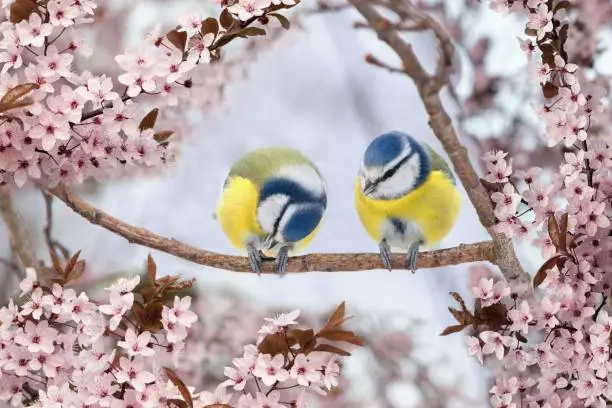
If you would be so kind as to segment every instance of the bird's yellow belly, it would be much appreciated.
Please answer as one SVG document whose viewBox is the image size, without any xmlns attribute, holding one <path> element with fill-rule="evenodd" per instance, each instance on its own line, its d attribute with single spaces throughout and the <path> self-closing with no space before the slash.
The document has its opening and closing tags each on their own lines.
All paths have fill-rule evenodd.
<svg viewBox="0 0 612 408">
<path fill-rule="evenodd" d="M 240 250 L 245 250 L 247 242 L 257 237 L 263 238 L 265 234 L 261 229 L 257 221 L 256 215 L 259 192 L 257 186 L 247 179 L 240 177 L 232 177 L 228 182 L 223 192 L 217 208 L 217 217 L 225 234 L 233 245 Z"/>
<path fill-rule="evenodd" d="M 225 234 L 233 245 L 241 251 L 245 251 L 247 243 L 252 242 L 258 248 L 266 236 L 266 232 L 262 230 L 257 221 L 257 208 L 259 196 L 259 191 L 257 187 L 251 180 L 240 177 L 232 177 L 228 182 L 223 192 L 217 208 L 217 218 Z M 289 253 L 291 254 L 298 252 L 306 247 L 312 240 L 318 231 L 321 223 L 311 233 L 300 241 L 294 243 Z M 274 250 L 268 251 L 264 251 L 264 255 L 269 256 L 277 256 L 278 248 Z"/>
<path fill-rule="evenodd" d="M 364 196 L 361 191 L 359 178 L 356 183 L 355 202 L 357 211 L 363 225 L 368 233 L 375 241 L 379 242 L 383 239 L 392 240 L 397 243 L 402 241 L 406 242 L 416 239 L 422 239 L 426 245 L 432 245 L 437 243 L 449 233 L 459 215 L 460 201 L 460 196 L 457 189 L 443 172 L 434 171 L 420 187 L 404 196 L 396 199 L 388 200 L 374 200 Z M 398 220 L 404 222 L 404 229 L 399 228 L 403 234 L 398 234 L 398 229 L 394 228 L 392 220 Z M 392 230 L 394 234 L 404 236 L 391 236 Z"/>
</svg>

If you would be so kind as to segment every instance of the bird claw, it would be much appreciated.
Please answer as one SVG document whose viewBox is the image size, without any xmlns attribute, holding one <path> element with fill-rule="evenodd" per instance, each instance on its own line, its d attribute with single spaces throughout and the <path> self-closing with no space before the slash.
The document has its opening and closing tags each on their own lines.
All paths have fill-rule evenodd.
<svg viewBox="0 0 612 408">
<path fill-rule="evenodd" d="M 247 251 L 250 267 L 251 265 L 251 270 L 259 275 L 261 274 L 260 266 L 262 261 L 261 254 L 259 250 L 255 248 L 254 244 L 247 244 Z"/>
<path fill-rule="evenodd" d="M 284 246 L 279 249 L 277 260 L 278 258 L 277 265 L 277 273 L 279 276 L 283 276 L 286 272 L 286 268 L 288 263 L 289 255 L 288 257 L 289 248 L 288 246 Z"/>
<path fill-rule="evenodd" d="M 384 268 L 390 271 L 392 271 L 391 260 L 391 249 L 386 240 L 382 240 L 379 244 L 380 255 L 383 263 Z"/>
<path fill-rule="evenodd" d="M 416 241 L 411 244 L 408 250 L 406 262 L 406 265 L 407 269 L 411 270 L 413 274 L 416 272 L 416 268 L 419 252 L 419 248 L 422 243 L 421 241 Z"/>
</svg>

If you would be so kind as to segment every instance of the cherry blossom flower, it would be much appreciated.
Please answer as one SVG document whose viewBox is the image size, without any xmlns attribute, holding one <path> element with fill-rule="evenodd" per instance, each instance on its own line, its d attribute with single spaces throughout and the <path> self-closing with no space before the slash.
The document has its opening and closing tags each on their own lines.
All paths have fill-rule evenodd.
<svg viewBox="0 0 612 408">
<path fill-rule="evenodd" d="M 124 314 L 132 307 L 133 299 L 133 294 L 121 295 L 115 292 L 111 292 L 110 299 L 110 304 L 100 305 L 98 308 L 101 312 L 107 315 L 112 316 L 109 322 L 109 326 L 110 330 L 116 330 L 118 326 L 123 318 Z"/>
<path fill-rule="evenodd" d="M 119 362 L 121 370 L 116 373 L 116 382 L 123 383 L 129 382 L 129 385 L 133 387 L 137 391 L 141 391 L 145 388 L 146 384 L 154 382 L 156 378 L 152 373 L 145 370 L 144 367 L 144 361 L 140 358 L 136 356 L 133 360 L 123 357 L 121 357 Z"/>
<path fill-rule="evenodd" d="M 309 384 L 314 382 L 318 382 L 320 378 L 320 374 L 304 354 L 300 354 L 295 357 L 293 365 L 290 371 L 290 377 L 297 380 L 297 383 L 305 387 L 309 386 Z"/>
<path fill-rule="evenodd" d="M 554 14 L 548 8 L 546 4 L 540 4 L 537 9 L 536 13 L 527 15 L 529 20 L 526 27 L 533 30 L 537 30 L 537 36 L 538 40 L 542 39 L 546 33 L 550 32 L 553 28 L 552 18 Z"/>
<path fill-rule="evenodd" d="M 138 334 L 131 328 L 127 328 L 125 335 L 125 341 L 121 341 L 117 343 L 118 346 L 124 348 L 127 352 L 129 356 L 134 356 L 138 355 L 147 356 L 151 356 L 154 354 L 154 350 L 148 346 L 151 338 L 151 333 L 147 331 Z"/>
<path fill-rule="evenodd" d="M 175 296 L 174 301 L 174 305 L 168 312 L 168 319 L 172 322 L 180 324 L 186 327 L 192 327 L 190 326 L 198 320 L 197 315 L 193 312 L 189 310 L 191 306 L 191 296 L 186 296 L 182 298 Z"/>
<path fill-rule="evenodd" d="M 490 354 L 494 353 L 497 358 L 501 360 L 504 356 L 505 351 L 504 346 L 508 347 L 512 347 L 517 341 L 515 338 L 507 336 L 503 336 L 498 333 L 490 331 L 483 331 L 479 336 L 484 343 L 482 350 L 483 354 Z"/>
<path fill-rule="evenodd" d="M 508 313 L 509 318 L 512 320 L 512 325 L 509 329 L 515 331 L 520 330 L 523 334 L 527 334 L 528 330 L 528 325 L 533 319 L 533 318 L 530 312 L 530 308 L 527 302 L 523 300 L 521 303 L 519 308 L 511 310 Z"/>
<path fill-rule="evenodd" d="M 483 363 L 483 355 L 482 348 L 480 342 L 480 340 L 476 337 L 471 336 L 467 338 L 468 346 L 468 354 L 471 356 L 475 356 L 482 365 Z"/>
<path fill-rule="evenodd" d="M 202 403 L 204 407 L 208 405 L 221 404 L 219 405 L 228 404 L 233 396 L 227 393 L 226 388 L 221 385 L 215 389 L 214 393 L 206 391 L 201 392 L 198 397 L 200 405 Z"/>
<path fill-rule="evenodd" d="M 40 285 L 37 279 L 37 274 L 34 268 L 29 267 L 24 270 L 26 275 L 24 279 L 20 282 L 19 286 L 21 290 L 21 296 L 31 293 L 34 289 L 39 287 Z"/>
<path fill-rule="evenodd" d="M 281 355 L 272 356 L 268 354 L 262 354 L 258 356 L 256 365 L 253 374 L 261 379 L 264 384 L 268 386 L 272 385 L 277 381 L 283 382 L 289 378 L 289 372 L 283 368 L 284 364 L 284 357 Z"/>
<path fill-rule="evenodd" d="M 240 20 L 245 21 L 253 17 L 257 17 L 263 15 L 266 8 L 270 6 L 271 2 L 270 0 L 239 0 L 237 3 L 227 8 L 229 11 L 237 16 Z"/>
<path fill-rule="evenodd" d="M 51 34 L 53 27 L 49 24 L 43 22 L 40 16 L 36 13 L 32 13 L 27 21 L 25 20 L 21 21 L 16 27 L 17 32 L 21 44 L 25 46 L 28 45 L 32 45 L 36 47 L 40 47 L 43 45 L 45 38 Z"/>
<path fill-rule="evenodd" d="M 30 353 L 37 353 L 41 351 L 48 354 L 52 353 L 54 348 L 53 344 L 57 330 L 50 328 L 47 321 L 44 320 L 36 324 L 28 320 L 25 325 L 24 333 L 16 335 L 15 339 L 16 343 L 26 347 Z"/>
</svg>

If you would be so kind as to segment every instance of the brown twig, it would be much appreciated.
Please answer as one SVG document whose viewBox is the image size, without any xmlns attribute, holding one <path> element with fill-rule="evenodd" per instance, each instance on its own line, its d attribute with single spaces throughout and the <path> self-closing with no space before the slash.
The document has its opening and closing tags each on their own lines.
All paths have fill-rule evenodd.
<svg viewBox="0 0 612 408">
<path fill-rule="evenodd" d="M 38 266 L 38 262 L 32 247 L 29 242 L 21 217 L 16 210 L 10 193 L 0 194 L 0 215 L 3 220 L 8 233 L 13 252 L 16 256 L 17 264 L 22 268 Z"/>
<path fill-rule="evenodd" d="M 251 270 L 247 258 L 242 256 L 231 256 L 200 249 L 171 238 L 160 236 L 143 228 L 130 225 L 92 206 L 64 187 L 60 186 L 48 191 L 65 203 L 78 214 L 89 221 L 125 238 L 130 242 L 158 250 L 195 263 L 225 270 L 237 272 L 247 272 Z M 312 254 L 291 257 L 287 267 L 287 273 L 315 272 L 358 271 L 381 269 L 382 265 L 379 254 L 352 253 L 330 254 Z M 424 252 L 419 255 L 418 268 L 431 268 L 471 262 L 486 261 L 491 261 L 495 259 L 494 246 L 491 241 L 469 244 L 465 244 L 453 248 Z M 394 270 L 406 269 L 405 254 L 393 254 L 392 265 Z M 262 273 L 275 273 L 276 269 L 272 263 L 267 262 L 261 267 Z"/>
<path fill-rule="evenodd" d="M 454 51 L 451 39 L 436 20 L 404 1 L 394 0 L 348 0 L 362 15 L 381 40 L 390 46 L 401 59 L 404 71 L 414 82 L 428 114 L 430 127 L 443 146 L 453 164 L 454 168 L 478 214 L 481 223 L 491 235 L 495 253 L 493 263 L 497 264 L 507 280 L 525 282 L 529 281 L 529 276 L 522 268 L 514 250 L 511 240 L 494 230 L 495 218 L 490 198 L 469 160 L 467 149 L 461 144 L 450 119 L 442 104 L 440 97 L 441 88 L 449 81 L 448 76 L 452 70 L 452 58 Z M 435 73 L 431 75 L 426 72 L 409 43 L 405 41 L 396 28 L 396 24 L 392 23 L 375 9 L 376 5 L 384 7 L 393 12 L 403 21 L 416 21 L 422 23 L 434 33 L 440 45 L 440 52 Z"/>
</svg>

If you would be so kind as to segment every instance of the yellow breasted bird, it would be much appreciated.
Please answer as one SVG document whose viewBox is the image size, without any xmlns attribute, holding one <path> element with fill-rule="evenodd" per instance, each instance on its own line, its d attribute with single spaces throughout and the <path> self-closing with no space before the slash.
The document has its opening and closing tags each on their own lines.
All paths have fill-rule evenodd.
<svg viewBox="0 0 612 408">
<path fill-rule="evenodd" d="M 233 165 L 225 182 L 221 198 L 217 208 L 217 217 L 224 232 L 234 246 L 247 253 L 252 270 L 259 274 L 262 255 L 277 257 L 277 273 L 284 274 L 290 252 L 304 248 L 315 235 L 326 208 L 327 200 L 324 182 L 316 166 L 301 153 L 293 149 L 281 147 L 271 147 L 252 151 L 244 156 Z"/>
<path fill-rule="evenodd" d="M 357 211 L 363 225 L 368 233 L 378 244 L 384 268 L 391 270 L 391 248 L 407 249 L 407 268 L 415 271 L 420 245 L 430 246 L 437 243 L 448 234 L 457 219 L 460 207 L 460 195 L 454 178 L 448 165 L 431 147 L 401 132 L 393 131 L 381 135 L 372 141 L 365 152 L 356 184 L 355 203 Z"/>
</svg>

